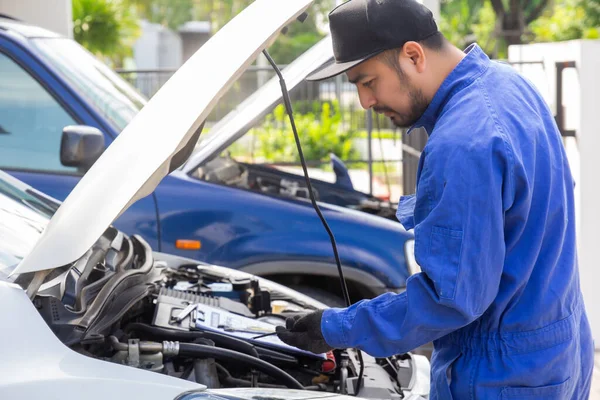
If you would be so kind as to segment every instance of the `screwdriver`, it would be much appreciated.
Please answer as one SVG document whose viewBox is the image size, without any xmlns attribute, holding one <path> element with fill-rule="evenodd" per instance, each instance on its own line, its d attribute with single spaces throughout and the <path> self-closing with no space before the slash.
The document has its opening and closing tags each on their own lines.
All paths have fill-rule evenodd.
<svg viewBox="0 0 600 400">
<path fill-rule="evenodd" d="M 253 339 L 257 339 L 266 337 L 270 336 L 275 335 L 280 332 L 284 332 L 289 330 L 287 329 L 283 329 L 281 330 L 269 333 L 259 335 L 252 338 Z"/>
</svg>

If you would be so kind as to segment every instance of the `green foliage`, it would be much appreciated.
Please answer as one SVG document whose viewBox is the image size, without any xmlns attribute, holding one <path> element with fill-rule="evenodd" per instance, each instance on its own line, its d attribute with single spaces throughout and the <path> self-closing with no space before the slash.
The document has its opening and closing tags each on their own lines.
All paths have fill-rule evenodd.
<svg viewBox="0 0 600 400">
<path fill-rule="evenodd" d="M 133 43 L 139 34 L 139 25 L 135 12 L 126 2 L 119 0 L 72 0 L 73 18 L 73 31 L 75 40 L 90 51 L 98 56 L 109 59 L 115 66 L 120 66 L 124 58 L 131 55 Z"/>
<path fill-rule="evenodd" d="M 539 18 L 547 7 L 548 0 L 517 1 L 501 0 L 446 0 L 441 3 L 441 10 L 440 29 L 451 42 L 462 48 L 473 42 L 479 43 L 486 52 L 494 57 L 504 58 L 507 53 L 508 45 L 526 42 L 531 39 L 529 32 L 528 25 Z"/>
<path fill-rule="evenodd" d="M 290 63 L 296 58 L 315 44 L 326 35 L 318 30 L 319 20 L 327 21 L 326 15 L 333 6 L 332 0 L 318 0 L 309 10 L 309 16 L 303 23 L 295 22 L 289 25 L 289 31 L 284 35 L 280 35 L 275 43 L 268 49 L 274 60 L 280 64 L 286 64 Z"/>
<path fill-rule="evenodd" d="M 480 45 L 487 54 L 492 54 L 497 57 L 499 51 L 503 47 L 496 37 L 495 30 L 497 22 L 496 15 L 491 4 L 490 0 L 446 0 L 441 3 L 440 11 L 441 17 L 439 23 L 439 28 L 448 40 L 459 48 L 464 49 L 470 44 L 476 42 Z"/>
<path fill-rule="evenodd" d="M 535 35 L 535 41 L 541 42 L 570 40 L 579 39 L 598 39 L 600 36 L 600 0 L 559 0 L 548 13 L 534 23 L 531 28 Z"/>
<path fill-rule="evenodd" d="M 252 0 L 204 0 L 200 1 L 188 0 L 123 0 L 135 6 L 140 16 L 152 22 L 161 24 L 173 30 L 177 30 L 183 23 L 193 20 L 210 21 L 213 33 L 217 31 L 254 1 Z M 277 63 L 284 64 L 291 62 L 317 42 L 324 36 L 318 29 L 319 22 L 326 19 L 326 14 L 333 6 L 333 0 L 317 0 L 309 10 L 309 17 L 302 23 L 294 21 L 290 26 L 286 35 L 281 35 L 269 51 Z"/>
<path fill-rule="evenodd" d="M 210 21 L 213 32 L 217 31 L 246 7 L 254 1 L 252 0 L 204 0 L 194 2 L 194 15 L 196 19 Z"/>
<path fill-rule="evenodd" d="M 184 23 L 194 19 L 194 0 L 125 0 L 130 4 L 134 5 L 141 17 L 153 23 L 157 23 L 176 31 Z"/>
<path fill-rule="evenodd" d="M 474 39 L 472 26 L 478 22 L 480 10 L 484 3 L 480 0 L 447 0 L 440 3 L 440 11 L 441 17 L 438 23 L 440 30 L 450 42 L 461 48 L 465 47 Z"/>
<path fill-rule="evenodd" d="M 330 151 L 342 159 L 355 159 L 358 155 L 352 141 L 356 136 L 356 132 L 350 131 L 340 132 L 341 115 L 337 102 L 327 103 L 322 104 L 318 113 L 294 113 L 294 117 L 305 159 L 312 161 L 328 159 Z M 254 156 L 267 162 L 298 162 L 299 158 L 293 134 L 283 105 L 278 105 L 273 112 L 266 117 L 264 123 L 250 132 L 255 141 Z"/>
<path fill-rule="evenodd" d="M 499 43 L 495 35 L 496 17 L 490 1 L 472 0 L 448 0 L 441 3 L 441 11 L 440 29 L 447 39 L 458 47 L 462 49 L 466 48 L 471 43 L 476 42 L 481 46 L 486 53 L 498 56 L 497 51 Z"/>
<path fill-rule="evenodd" d="M 316 0 L 309 10 L 309 17 L 302 23 L 295 21 L 290 24 L 288 32 L 284 35 L 280 35 L 277 40 L 269 49 L 269 51 L 275 61 L 280 64 L 288 64 L 317 42 L 324 36 L 318 29 L 319 21 L 326 19 L 325 15 L 333 6 L 333 0 Z M 195 14 L 196 18 L 210 21 L 214 33 L 218 30 L 230 20 L 250 4 L 253 0 L 202 0 L 204 1 L 195 3 Z"/>
<path fill-rule="evenodd" d="M 600 0 L 586 0 L 588 1 L 581 0 L 580 4 L 585 11 L 585 17 L 584 22 L 586 26 L 593 27 L 600 27 Z"/>
<path fill-rule="evenodd" d="M 482 49 L 488 54 L 492 54 L 497 58 L 507 58 L 507 47 L 502 38 L 498 38 L 495 32 L 495 28 L 497 21 L 497 17 L 490 2 L 486 1 L 479 11 L 478 20 L 477 22 L 473 24 L 473 33 Z"/>
<path fill-rule="evenodd" d="M 277 40 L 268 50 L 273 59 L 279 64 L 289 64 L 300 55 L 309 49 L 321 39 L 324 36 L 316 31 L 295 33 L 291 28 L 289 34 L 279 36 Z"/>
</svg>

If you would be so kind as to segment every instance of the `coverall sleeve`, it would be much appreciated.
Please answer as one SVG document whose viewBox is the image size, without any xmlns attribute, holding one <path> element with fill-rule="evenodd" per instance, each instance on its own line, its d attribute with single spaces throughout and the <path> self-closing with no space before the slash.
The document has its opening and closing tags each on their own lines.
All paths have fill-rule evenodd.
<svg viewBox="0 0 600 400">
<path fill-rule="evenodd" d="M 329 309 L 324 312 L 321 325 L 324 337 L 329 345 L 336 348 L 358 348 L 378 358 L 406 352 L 446 335 L 472 322 L 485 312 L 497 295 L 504 263 L 505 251 L 503 215 L 511 187 L 506 143 L 498 136 L 478 137 L 477 132 L 471 132 L 469 140 L 457 138 L 434 141 L 430 139 L 419 180 L 415 213 L 417 224 L 415 228 L 415 256 L 423 271 L 408 278 L 406 290 L 402 294 L 387 293 L 370 300 L 363 300 L 346 309 Z"/>
</svg>

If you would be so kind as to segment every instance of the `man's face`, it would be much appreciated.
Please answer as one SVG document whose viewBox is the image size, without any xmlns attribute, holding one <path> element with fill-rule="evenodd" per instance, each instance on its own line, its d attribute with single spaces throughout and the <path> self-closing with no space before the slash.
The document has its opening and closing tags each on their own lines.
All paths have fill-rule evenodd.
<svg viewBox="0 0 600 400">
<path fill-rule="evenodd" d="M 347 72 L 348 80 L 356 85 L 361 105 L 365 109 L 373 108 L 376 112 L 386 115 L 397 127 L 406 128 L 412 126 L 425 111 L 429 103 L 419 88 L 415 86 L 409 76 L 399 64 L 394 66 L 376 56 L 354 67 Z"/>
</svg>

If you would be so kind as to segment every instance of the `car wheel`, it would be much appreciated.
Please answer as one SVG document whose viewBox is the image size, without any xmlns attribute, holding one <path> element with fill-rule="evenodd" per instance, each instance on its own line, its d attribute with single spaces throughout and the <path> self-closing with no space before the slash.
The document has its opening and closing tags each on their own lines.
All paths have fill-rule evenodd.
<svg viewBox="0 0 600 400">
<path fill-rule="evenodd" d="M 346 306 L 344 299 L 335 294 L 326 291 L 322 289 L 315 288 L 307 286 L 289 286 L 293 289 L 331 307 L 342 308 Z"/>
</svg>

